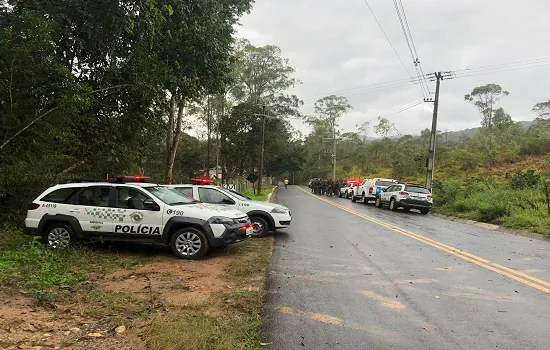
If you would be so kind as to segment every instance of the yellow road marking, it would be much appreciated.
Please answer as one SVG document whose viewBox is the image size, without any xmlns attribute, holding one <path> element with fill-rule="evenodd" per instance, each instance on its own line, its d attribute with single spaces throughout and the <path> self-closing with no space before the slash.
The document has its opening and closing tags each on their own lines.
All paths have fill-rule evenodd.
<svg viewBox="0 0 550 350">
<path fill-rule="evenodd" d="M 516 270 L 506 267 L 448 245 L 412 232 L 400 228 L 363 214 L 334 202 L 317 196 L 306 191 L 300 188 L 301 191 L 313 197 L 354 215 L 401 234 L 421 242 L 438 249 L 472 263 L 515 280 L 519 282 L 544 292 L 550 294 L 550 282 L 545 281 Z"/>
</svg>

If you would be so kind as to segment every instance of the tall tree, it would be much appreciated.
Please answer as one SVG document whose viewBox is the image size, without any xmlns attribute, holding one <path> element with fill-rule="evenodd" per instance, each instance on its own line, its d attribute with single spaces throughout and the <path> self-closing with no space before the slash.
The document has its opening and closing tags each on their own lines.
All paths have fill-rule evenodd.
<svg viewBox="0 0 550 350">
<path fill-rule="evenodd" d="M 309 117 L 305 120 L 310 124 L 323 124 L 327 126 L 331 133 L 335 133 L 338 125 L 338 121 L 340 117 L 351 110 L 352 106 L 348 102 L 347 97 L 333 95 L 329 95 L 320 99 L 315 102 L 314 109 L 316 116 Z"/>
<path fill-rule="evenodd" d="M 492 127 L 493 123 L 493 114 L 495 109 L 496 109 L 501 98 L 510 95 L 508 91 L 503 90 L 501 86 L 496 84 L 487 84 L 487 85 L 475 87 L 470 94 L 465 95 L 465 100 L 476 106 L 482 115 L 481 125 L 485 127 Z"/>
<path fill-rule="evenodd" d="M 296 95 L 288 95 L 287 90 L 302 82 L 294 77 L 295 68 L 291 66 L 289 60 L 283 56 L 280 48 L 273 45 L 259 47 L 252 45 L 249 41 L 242 39 L 237 44 L 235 49 L 236 61 L 234 65 L 234 74 L 235 82 L 230 88 L 230 92 L 237 101 L 269 106 L 269 110 L 275 115 L 282 117 L 293 116 L 300 116 L 298 109 L 303 103 Z"/>
<path fill-rule="evenodd" d="M 395 133 L 399 133 L 396 127 L 395 128 L 395 123 L 391 122 L 386 118 L 380 117 L 378 117 L 378 124 L 374 126 L 375 133 L 380 136 L 381 136 L 385 139 L 388 139 L 390 135 L 394 134 Z"/>
<path fill-rule="evenodd" d="M 167 155 L 165 181 L 171 184 L 174 161 L 182 131 L 182 120 L 184 116 L 184 109 L 189 102 L 211 93 L 218 93 L 224 91 L 230 77 L 234 26 L 242 13 L 250 9 L 251 0 L 219 1 L 201 0 L 190 2 L 178 0 L 171 0 L 168 18 L 160 32 L 170 34 L 170 40 L 159 42 L 158 60 L 175 63 L 165 67 L 163 84 L 170 96 L 170 101 L 166 110 L 168 122 L 166 137 Z"/>
<path fill-rule="evenodd" d="M 538 118 L 546 119 L 550 119 L 550 100 L 548 100 L 548 101 L 535 104 L 532 110 L 537 114 Z"/>
</svg>

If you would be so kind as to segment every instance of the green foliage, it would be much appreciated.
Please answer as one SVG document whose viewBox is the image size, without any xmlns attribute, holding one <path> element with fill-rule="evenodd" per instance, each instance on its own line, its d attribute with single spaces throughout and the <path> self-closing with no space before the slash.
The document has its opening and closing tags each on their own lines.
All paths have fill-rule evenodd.
<svg viewBox="0 0 550 350">
<path fill-rule="evenodd" d="M 465 95 L 465 100 L 476 106 L 482 115 L 482 120 L 481 125 L 485 127 L 492 127 L 494 123 L 494 112 L 498 103 L 502 97 L 509 95 L 508 91 L 503 90 L 501 86 L 496 84 L 487 84 L 487 85 L 475 87 L 470 94 Z M 498 117 L 502 117 L 500 113 Z"/>
<path fill-rule="evenodd" d="M 531 188 L 536 188 L 541 182 L 541 176 L 536 169 L 529 169 L 524 172 L 518 171 L 512 176 L 510 185 L 512 189 L 521 190 Z"/>
<path fill-rule="evenodd" d="M 36 296 L 45 297 L 46 294 L 41 294 L 40 291 L 56 286 L 69 284 L 85 280 L 87 278 L 81 273 L 75 272 L 64 254 L 53 251 L 36 240 L 35 240 L 17 249 L 4 251 L 0 256 L 0 281 L 2 284 L 9 283 L 13 283 L 30 288 L 35 290 Z"/>
</svg>

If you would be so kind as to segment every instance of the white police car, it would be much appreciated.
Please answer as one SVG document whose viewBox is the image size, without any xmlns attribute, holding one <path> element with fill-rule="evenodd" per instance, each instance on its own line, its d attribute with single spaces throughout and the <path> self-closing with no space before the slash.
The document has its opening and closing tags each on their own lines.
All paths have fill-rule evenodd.
<svg viewBox="0 0 550 350">
<path fill-rule="evenodd" d="M 244 240 L 252 235 L 253 229 L 250 220 L 246 214 L 233 208 L 201 203 L 192 200 L 175 190 L 162 186 L 143 182 L 143 177 L 119 177 L 108 181 L 75 181 L 50 187 L 29 204 L 25 225 L 26 233 L 42 237 L 43 242 L 55 248 L 62 247 L 81 240 L 104 240 L 138 242 L 161 243 L 169 245 L 176 257 L 186 259 L 197 259 L 206 254 L 211 247 L 218 247 Z"/>
<path fill-rule="evenodd" d="M 202 202 L 226 206 L 228 208 L 236 209 L 244 212 L 249 216 L 253 226 L 253 235 L 258 236 L 262 236 L 266 234 L 270 231 L 289 227 L 292 219 L 290 211 L 288 208 L 278 204 L 253 200 L 237 192 L 220 186 L 208 185 L 184 184 L 180 185 L 168 185 L 169 188 L 176 189 L 188 197 Z"/>
</svg>

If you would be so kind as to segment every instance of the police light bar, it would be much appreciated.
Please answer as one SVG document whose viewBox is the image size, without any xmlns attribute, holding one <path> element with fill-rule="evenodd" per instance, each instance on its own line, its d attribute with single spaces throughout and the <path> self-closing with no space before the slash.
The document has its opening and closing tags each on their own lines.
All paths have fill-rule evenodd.
<svg viewBox="0 0 550 350">
<path fill-rule="evenodd" d="M 121 183 L 128 182 L 142 182 L 140 183 L 150 182 L 150 177 L 146 176 L 139 175 L 136 175 L 132 176 L 119 176 L 109 177 L 106 179 L 110 182 L 123 182 Z"/>
<path fill-rule="evenodd" d="M 203 178 L 191 178 L 190 181 L 195 185 L 210 185 L 213 181 L 210 179 L 206 177 L 201 177 Z"/>
</svg>

